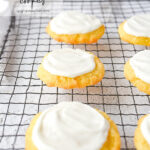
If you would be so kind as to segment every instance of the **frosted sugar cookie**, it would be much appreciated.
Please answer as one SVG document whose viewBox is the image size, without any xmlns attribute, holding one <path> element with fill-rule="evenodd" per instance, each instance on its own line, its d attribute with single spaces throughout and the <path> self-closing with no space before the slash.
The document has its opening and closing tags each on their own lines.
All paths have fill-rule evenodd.
<svg viewBox="0 0 150 150">
<path fill-rule="evenodd" d="M 125 21 L 121 24 L 120 24 L 119 28 L 119 32 L 121 39 L 129 43 L 137 45 L 141 45 L 150 46 L 150 13 L 146 14 L 139 14 L 132 17 Z"/>
<path fill-rule="evenodd" d="M 47 86 L 52 87 L 57 87 L 66 89 L 79 88 L 83 88 L 86 86 L 97 84 L 100 80 L 101 81 L 104 75 L 105 69 L 104 71 L 104 66 L 101 62 L 98 57 L 94 55 L 83 50 L 77 49 L 73 49 L 65 48 L 67 49 L 62 49 L 56 50 L 47 54 L 44 58 L 41 64 L 38 69 L 37 74 L 38 76 Z"/>
<path fill-rule="evenodd" d="M 134 139 L 135 146 L 137 150 L 150 150 L 150 114 L 146 115 L 145 115 L 139 119 L 138 124 L 138 126 L 135 132 L 135 136 Z"/>
<path fill-rule="evenodd" d="M 82 44 L 86 43 L 89 44 L 97 42 L 102 36 L 104 34 L 105 28 L 103 24 L 101 23 L 99 19 L 92 15 L 90 15 L 84 14 L 80 12 L 70 11 L 64 11 L 52 19 L 46 29 L 46 32 L 54 39 L 60 42 L 63 42 L 73 44 Z"/>
<path fill-rule="evenodd" d="M 83 150 L 120 150 L 120 138 L 119 133 L 115 124 L 109 117 L 108 115 L 103 112 L 99 110 L 94 109 L 88 105 L 77 102 L 62 102 L 36 115 L 31 122 L 29 127 L 26 133 L 25 144 L 26 150 Z"/>
<path fill-rule="evenodd" d="M 141 91 L 145 93 L 150 94 L 150 50 L 146 50 L 139 52 L 134 55 L 125 65 L 124 69 L 124 73 L 127 80 L 128 80 Z"/>
</svg>

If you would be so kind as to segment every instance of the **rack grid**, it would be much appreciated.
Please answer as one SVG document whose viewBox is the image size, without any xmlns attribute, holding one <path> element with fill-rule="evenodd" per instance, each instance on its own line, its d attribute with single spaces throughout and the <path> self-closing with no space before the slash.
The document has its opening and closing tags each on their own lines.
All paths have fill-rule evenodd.
<svg viewBox="0 0 150 150">
<path fill-rule="evenodd" d="M 117 30 L 120 23 L 126 19 L 138 13 L 143 13 L 150 12 L 150 1 L 132 1 L 128 0 L 124 1 L 83 1 L 85 0 L 77 1 L 57 1 L 45 2 L 51 4 L 49 16 L 43 16 L 44 12 L 38 18 L 33 15 L 27 16 L 23 15 L 23 14 L 16 16 L 15 29 L 9 30 L 4 43 L 0 61 L 0 150 L 19 150 L 24 149 L 25 137 L 25 132 L 33 116 L 46 108 L 65 100 L 70 101 L 79 101 L 90 105 L 106 112 L 116 123 L 120 132 L 122 145 L 121 144 L 122 149 L 127 150 L 134 149 L 133 138 L 138 119 L 143 115 L 149 113 L 150 107 L 150 96 L 140 92 L 127 81 L 124 77 L 123 70 L 125 62 L 137 52 L 149 48 L 144 46 L 131 45 L 120 40 Z M 37 78 L 36 73 L 38 67 L 44 55 L 53 50 L 65 47 L 80 48 L 92 52 L 99 57 L 104 64 L 106 72 L 103 80 L 99 84 L 81 89 L 66 90 L 57 88 L 52 88 L 48 87 Z M 59 43 L 50 38 L 45 32 L 45 28 L 52 17 L 53 17 L 63 10 L 76 10 L 95 15 L 95 16 L 99 17 L 106 27 L 106 31 L 103 37 L 99 41 L 98 43 L 92 44 L 68 45 L 70 44 Z"/>
</svg>

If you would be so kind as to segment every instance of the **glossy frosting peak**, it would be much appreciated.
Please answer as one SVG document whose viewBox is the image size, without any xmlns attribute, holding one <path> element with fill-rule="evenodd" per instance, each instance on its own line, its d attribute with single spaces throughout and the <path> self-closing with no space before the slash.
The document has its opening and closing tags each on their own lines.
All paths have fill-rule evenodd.
<svg viewBox="0 0 150 150">
<path fill-rule="evenodd" d="M 125 22 L 124 27 L 125 32 L 131 35 L 133 35 L 137 37 L 150 37 L 150 13 L 146 14 L 142 14 L 136 15 L 132 17 Z"/>
<path fill-rule="evenodd" d="M 146 83 L 150 83 L 150 50 L 146 50 L 139 52 L 134 55 L 130 60 L 130 64 L 134 71 L 136 76 L 137 77 L 146 82 Z"/>
<path fill-rule="evenodd" d="M 43 112 L 42 113 L 38 119 L 32 133 L 32 139 L 35 145 L 38 149 L 39 150 L 100 150 L 100 149 L 106 141 L 109 129 L 109 124 L 107 120 L 98 112 L 94 109 L 89 106 L 88 105 L 77 102 L 62 102 L 50 108 Z"/>
<path fill-rule="evenodd" d="M 64 11 L 52 19 L 50 23 L 50 27 L 52 31 L 58 34 L 74 34 L 87 33 L 93 31 L 97 29 L 102 25 L 99 19 L 92 15 L 82 14 L 84 13 L 73 11 Z"/>
<path fill-rule="evenodd" d="M 56 50 L 54 51 L 49 53 L 49 55 L 44 58 L 43 65 L 43 66 L 46 70 L 52 74 L 60 76 L 68 77 L 72 78 L 85 74 L 94 70 L 95 66 L 94 55 L 90 54 L 91 53 L 86 52 L 83 50 L 78 49 L 64 48 L 66 49 L 62 49 Z"/>
</svg>

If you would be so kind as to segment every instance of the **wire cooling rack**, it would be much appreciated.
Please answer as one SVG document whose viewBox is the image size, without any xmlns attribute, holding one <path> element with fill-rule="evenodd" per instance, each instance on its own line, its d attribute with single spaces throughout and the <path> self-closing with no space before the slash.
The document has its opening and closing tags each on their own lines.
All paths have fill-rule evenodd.
<svg viewBox="0 0 150 150">
<path fill-rule="evenodd" d="M 0 150 L 19 150 L 24 149 L 25 137 L 25 132 L 33 116 L 40 111 L 61 101 L 79 101 L 100 109 L 106 112 L 116 123 L 120 132 L 122 145 L 121 144 L 122 149 L 130 150 L 134 148 L 133 140 L 134 132 L 138 119 L 143 115 L 148 113 L 150 109 L 150 97 L 144 93 L 140 92 L 134 87 L 124 78 L 123 71 L 124 63 L 137 52 L 144 49 L 148 49 L 148 47 L 131 45 L 120 40 L 117 30 L 119 24 L 126 19 L 138 13 L 143 13 L 150 12 L 150 1 L 116 1 L 112 2 L 106 1 L 53 1 L 49 2 L 51 6 L 49 9 L 49 16 L 42 16 L 46 13 L 44 11 L 39 18 L 33 15 L 27 16 L 22 14 L 16 16 L 15 29 L 9 30 L 3 46 L 3 53 L 0 60 Z M 66 47 L 79 48 L 92 52 L 98 56 L 104 64 L 106 71 L 105 76 L 101 83 L 81 89 L 66 90 L 62 89 L 48 87 L 37 78 L 36 73 L 38 67 L 44 55 L 53 50 Z M 73 10 L 71 9 L 81 11 L 99 17 L 106 27 L 105 35 L 96 44 L 68 45 L 63 43 L 59 43 L 50 38 L 45 32 L 45 28 L 52 17 L 54 16 L 63 10 Z"/>
</svg>

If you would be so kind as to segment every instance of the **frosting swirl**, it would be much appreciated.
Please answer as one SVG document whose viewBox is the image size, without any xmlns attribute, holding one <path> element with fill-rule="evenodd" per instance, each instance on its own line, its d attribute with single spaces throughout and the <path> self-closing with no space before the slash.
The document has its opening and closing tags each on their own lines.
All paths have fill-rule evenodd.
<svg viewBox="0 0 150 150">
<path fill-rule="evenodd" d="M 107 120 L 99 113 L 94 109 L 89 106 L 88 105 L 77 102 L 62 102 L 43 112 L 42 113 L 38 119 L 33 129 L 32 135 L 32 139 L 36 147 L 40 150 L 99 150 L 103 145 L 107 138 L 109 128 L 109 124 Z"/>
<path fill-rule="evenodd" d="M 92 15 L 90 15 L 84 14 L 80 12 L 70 11 L 64 11 L 52 19 L 50 23 L 50 27 L 52 31 L 58 34 L 74 34 L 87 33 L 93 31 L 97 29 L 102 25 L 99 19 Z"/>
<path fill-rule="evenodd" d="M 130 64 L 134 71 L 136 76 L 137 77 L 146 82 L 146 83 L 150 83 L 150 50 L 146 50 L 139 52 L 133 56 L 130 60 Z"/>
<path fill-rule="evenodd" d="M 62 49 L 56 50 L 52 52 L 50 52 L 48 56 L 45 58 L 44 59 L 43 63 L 43 67 L 49 72 L 52 74 L 60 76 L 63 76 L 73 78 L 87 73 L 93 71 L 95 67 L 94 55 L 91 54 L 84 51 L 85 50 L 67 48 L 66 49 Z"/>
<path fill-rule="evenodd" d="M 125 22 L 124 27 L 125 32 L 131 35 L 133 35 L 139 37 L 150 37 L 150 13 L 146 14 L 142 14 L 136 15 L 132 17 Z"/>
</svg>

